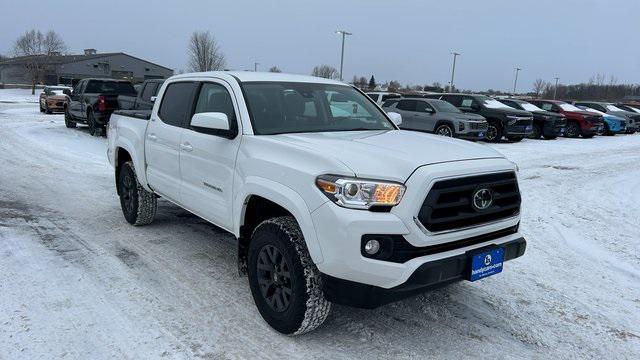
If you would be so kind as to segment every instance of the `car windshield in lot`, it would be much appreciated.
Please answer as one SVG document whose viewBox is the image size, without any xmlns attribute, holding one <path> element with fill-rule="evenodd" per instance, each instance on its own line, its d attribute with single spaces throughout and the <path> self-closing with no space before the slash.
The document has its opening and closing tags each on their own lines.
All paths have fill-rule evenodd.
<svg viewBox="0 0 640 360">
<path fill-rule="evenodd" d="M 484 97 L 479 97 L 479 101 L 480 99 L 485 107 L 489 108 L 496 109 L 513 109 L 513 108 L 494 99 L 488 98 L 490 97 L 486 97 L 482 96 Z"/>
<path fill-rule="evenodd" d="M 116 81 L 91 81 L 87 84 L 87 88 L 84 93 L 94 93 L 117 94 L 136 94 L 136 91 L 132 84 L 128 82 Z"/>
<path fill-rule="evenodd" d="M 624 111 L 624 110 L 617 107 L 613 105 L 609 104 L 610 105 L 606 105 L 607 110 L 610 111 Z"/>
<path fill-rule="evenodd" d="M 583 111 L 583 110 L 571 104 L 566 103 L 562 103 L 558 105 L 564 110 L 567 111 Z"/>
<path fill-rule="evenodd" d="M 311 83 L 281 82 L 245 82 L 243 86 L 251 116 L 254 133 L 258 135 L 270 135 L 288 133 L 344 131 L 373 130 L 391 130 L 396 129 L 379 109 L 372 102 L 369 98 L 351 87 L 338 85 Z"/>
<path fill-rule="evenodd" d="M 525 111 L 533 112 L 538 111 L 545 111 L 533 104 L 525 102 L 522 103 L 519 103 Z"/>
<path fill-rule="evenodd" d="M 461 113 L 463 112 L 448 102 L 447 101 L 439 100 L 432 100 L 428 102 L 431 105 L 439 112 L 457 113 Z"/>
</svg>

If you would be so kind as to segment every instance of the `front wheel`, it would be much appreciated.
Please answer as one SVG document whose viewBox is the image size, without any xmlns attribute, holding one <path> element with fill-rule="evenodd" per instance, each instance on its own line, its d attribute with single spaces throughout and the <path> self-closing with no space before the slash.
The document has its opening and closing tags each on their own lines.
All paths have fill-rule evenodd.
<svg viewBox="0 0 640 360">
<path fill-rule="evenodd" d="M 435 134 L 448 137 L 453 137 L 453 130 L 450 126 L 446 124 L 442 124 L 437 127 L 435 131 Z"/>
<path fill-rule="evenodd" d="M 266 220 L 257 226 L 252 235 L 249 247 L 248 266 L 249 283 L 255 303 L 264 320 L 273 328 L 283 334 L 299 335 L 313 330 L 324 322 L 332 305 L 324 298 L 320 273 L 308 253 L 301 230 L 293 217 L 285 216 Z"/>
<path fill-rule="evenodd" d="M 542 133 L 542 129 L 540 125 L 536 123 L 534 123 L 532 127 L 532 132 L 529 136 L 530 139 L 538 139 L 541 137 Z"/>
<path fill-rule="evenodd" d="M 123 164 L 120 171 L 118 179 L 118 187 L 121 206 L 125 219 L 131 224 L 136 226 L 150 224 L 154 219 L 157 207 L 157 198 L 154 194 L 144 189 L 137 179 L 134 168 L 133 163 L 129 161 Z"/>
<path fill-rule="evenodd" d="M 580 128 L 578 124 L 573 122 L 571 122 L 567 124 L 567 125 L 565 133 L 565 136 L 569 138 L 577 138 L 580 134 Z"/>
<path fill-rule="evenodd" d="M 64 109 L 64 116 L 65 126 L 68 128 L 76 128 L 77 126 L 76 122 L 72 119 L 68 109 L 66 106 Z"/>
<path fill-rule="evenodd" d="M 502 139 L 503 133 L 501 125 L 496 122 L 493 121 L 489 122 L 487 131 L 484 139 L 490 142 L 498 142 Z"/>
</svg>

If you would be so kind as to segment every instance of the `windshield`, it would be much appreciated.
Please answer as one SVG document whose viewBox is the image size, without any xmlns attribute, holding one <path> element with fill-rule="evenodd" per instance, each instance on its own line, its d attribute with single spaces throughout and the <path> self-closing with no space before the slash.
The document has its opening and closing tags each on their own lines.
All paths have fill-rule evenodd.
<svg viewBox="0 0 640 360">
<path fill-rule="evenodd" d="M 560 103 L 562 104 L 558 104 L 563 110 L 568 111 L 583 111 L 583 110 L 571 104 L 565 103 Z"/>
<path fill-rule="evenodd" d="M 606 109 L 609 111 L 625 111 L 613 105 L 606 105 Z"/>
<path fill-rule="evenodd" d="M 513 109 L 513 108 L 498 101 L 487 97 L 483 97 L 479 99 L 482 100 L 483 105 L 487 107 L 487 108 L 498 109 L 504 108 L 505 109 Z"/>
<path fill-rule="evenodd" d="M 463 112 L 448 102 L 447 101 L 439 100 L 430 100 L 429 103 L 431 105 L 439 112 L 459 113 Z"/>
<path fill-rule="evenodd" d="M 85 93 L 95 93 L 118 94 L 137 94 L 132 84 L 128 82 L 116 81 L 90 81 L 87 85 Z"/>
<path fill-rule="evenodd" d="M 533 104 L 525 102 L 522 103 L 519 103 L 525 111 L 533 112 L 538 111 L 545 111 Z"/>
<path fill-rule="evenodd" d="M 254 133 L 258 135 L 269 135 L 287 133 L 374 130 L 391 130 L 396 129 L 379 109 L 375 106 L 369 98 L 351 87 L 337 85 L 310 83 L 280 82 L 246 82 L 243 86 L 251 116 Z"/>
</svg>

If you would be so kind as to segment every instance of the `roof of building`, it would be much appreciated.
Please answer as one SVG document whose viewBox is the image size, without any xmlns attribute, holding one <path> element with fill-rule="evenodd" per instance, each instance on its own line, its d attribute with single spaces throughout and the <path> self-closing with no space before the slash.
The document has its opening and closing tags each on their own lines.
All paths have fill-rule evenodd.
<svg viewBox="0 0 640 360">
<path fill-rule="evenodd" d="M 0 65 L 21 64 L 35 57 L 45 58 L 49 63 L 56 64 L 62 64 L 101 58 L 118 55 L 123 55 L 169 70 L 173 70 L 169 68 L 122 52 L 114 52 L 112 53 L 82 54 L 62 55 L 36 55 L 22 56 L 10 58 L 0 62 Z"/>
</svg>

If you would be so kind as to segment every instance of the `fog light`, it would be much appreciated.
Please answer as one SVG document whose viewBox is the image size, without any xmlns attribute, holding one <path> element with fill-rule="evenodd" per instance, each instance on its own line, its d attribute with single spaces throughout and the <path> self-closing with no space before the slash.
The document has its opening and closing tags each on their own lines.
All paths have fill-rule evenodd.
<svg viewBox="0 0 640 360">
<path fill-rule="evenodd" d="M 380 249 L 380 242 L 374 239 L 372 240 L 367 241 L 364 247 L 365 252 L 369 255 L 373 255 L 377 253 Z"/>
</svg>

